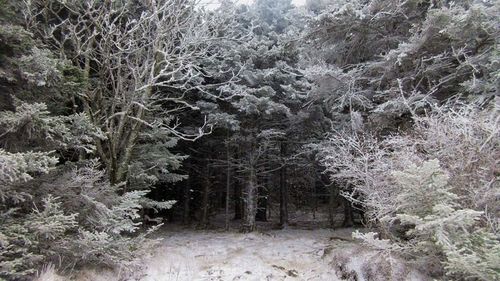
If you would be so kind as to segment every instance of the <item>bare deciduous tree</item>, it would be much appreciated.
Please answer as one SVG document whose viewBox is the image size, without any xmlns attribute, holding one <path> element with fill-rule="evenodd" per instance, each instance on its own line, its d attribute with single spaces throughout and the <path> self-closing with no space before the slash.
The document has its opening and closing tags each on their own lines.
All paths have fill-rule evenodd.
<svg viewBox="0 0 500 281">
<path fill-rule="evenodd" d="M 169 134 L 185 140 L 194 140 L 211 131 L 211 127 L 205 120 L 196 132 L 183 132 L 180 128 L 181 124 L 175 113 L 196 108 L 191 102 L 195 99 L 190 95 L 197 94 L 209 95 L 213 98 L 221 98 L 216 89 L 223 84 L 211 84 L 210 81 L 227 81 L 236 76 L 230 70 L 214 69 L 220 47 L 228 37 L 220 38 L 223 19 L 209 16 L 198 10 L 195 2 L 190 0 L 154 0 L 135 5 L 132 1 L 119 1 L 107 2 L 96 0 L 77 1 L 26 1 L 25 17 L 27 25 L 41 33 L 54 48 L 59 49 L 62 57 L 70 60 L 83 71 L 82 77 L 87 83 L 78 95 L 86 112 L 94 123 L 106 133 L 106 140 L 97 140 L 97 152 L 107 167 L 111 181 L 115 183 L 126 181 L 128 168 L 134 147 L 143 129 L 149 127 L 160 128 Z M 204 69 L 204 65 L 211 65 L 211 69 Z M 227 79 L 213 79 L 222 77 Z"/>
</svg>

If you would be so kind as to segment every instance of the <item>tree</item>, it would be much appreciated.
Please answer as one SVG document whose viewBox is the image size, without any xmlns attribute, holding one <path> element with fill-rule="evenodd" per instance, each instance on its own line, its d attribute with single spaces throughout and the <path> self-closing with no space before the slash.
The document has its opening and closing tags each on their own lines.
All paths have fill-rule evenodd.
<svg viewBox="0 0 500 281">
<path fill-rule="evenodd" d="M 488 3 L 476 2 L 472 5 L 462 2 L 455 4 L 412 1 L 398 2 L 369 1 L 365 2 L 340 2 L 332 4 L 317 16 L 310 17 L 303 42 L 307 47 L 303 51 L 304 64 L 309 65 L 306 74 L 312 82 L 313 87 L 310 93 L 311 102 L 328 106 L 325 110 L 336 131 L 350 130 L 354 135 L 348 134 L 339 138 L 342 143 L 350 139 L 363 138 L 367 130 L 377 139 L 397 132 L 411 130 L 413 113 L 421 114 L 430 109 L 427 104 L 445 102 L 448 98 L 461 96 L 481 103 L 490 99 L 495 90 L 489 86 L 493 79 L 491 66 L 491 47 L 498 33 L 490 23 L 496 8 Z M 471 84 L 486 86 L 472 91 Z"/>
<path fill-rule="evenodd" d="M 110 183 L 108 175 L 117 175 L 116 171 L 102 170 L 98 161 L 88 160 L 99 150 L 109 156 L 113 149 L 108 140 L 118 140 L 107 129 L 122 126 L 122 147 L 134 148 L 142 127 L 128 119 L 147 115 L 136 102 L 141 96 L 126 96 L 136 90 L 143 95 L 145 90 L 132 88 L 140 84 L 129 85 L 133 76 L 146 78 L 147 74 L 129 73 L 114 80 L 128 65 L 115 65 L 113 59 L 127 58 L 134 65 L 133 53 L 122 52 L 114 47 L 134 48 L 117 43 L 110 47 L 113 35 L 126 39 L 128 34 L 111 34 L 119 21 L 123 23 L 131 5 L 104 6 L 104 10 L 99 10 L 101 3 L 73 1 L 26 2 L 28 9 L 17 10 L 21 2 L 1 1 L 0 33 L 2 53 L 0 63 L 1 88 L 11 95 L 2 96 L 0 107 L 1 124 L 0 135 L 0 278 L 27 280 L 42 264 L 59 260 L 70 266 L 88 263 L 121 266 L 131 261 L 138 252 L 138 245 L 146 245 L 145 233 L 131 236 L 140 226 L 139 210 L 144 206 L 170 208 L 173 202 L 155 202 L 145 199 L 146 191 L 127 191 L 122 185 Z M 124 110 L 127 114 L 122 123 L 113 121 L 119 114 L 107 120 L 102 119 L 108 112 L 94 111 L 100 104 L 104 109 Z M 164 167 L 175 168 L 179 157 L 163 152 L 160 157 L 174 159 L 159 168 L 158 178 L 166 171 Z M 164 138 L 155 128 L 156 122 L 152 122 L 146 132 L 151 139 Z M 170 143 L 175 145 L 175 135 L 163 127 L 163 133 L 168 132 Z M 18 12 L 25 12 L 25 21 L 21 22 Z M 93 98 L 81 101 L 74 96 Z M 101 54 L 110 54 L 107 62 Z M 85 26 L 96 32 L 88 34 Z M 146 19 L 140 18 L 144 28 Z M 178 137 L 188 137 L 180 132 Z M 34 32 L 28 32 L 22 25 Z M 109 145 L 103 151 L 103 144 Z M 138 162 L 147 160 L 137 158 Z M 176 176 L 171 173 L 170 180 Z M 139 177 L 134 177 L 135 184 Z M 115 96 L 106 95 L 112 92 Z"/>
<path fill-rule="evenodd" d="M 253 23 L 259 26 L 251 31 L 253 37 L 238 46 L 236 56 L 232 59 L 241 61 L 244 66 L 241 76 L 241 81 L 232 85 L 228 90 L 237 93 L 231 100 L 231 104 L 236 110 L 235 116 L 239 123 L 239 129 L 233 138 L 235 142 L 240 144 L 241 154 L 237 159 L 233 159 L 232 166 L 245 176 L 243 195 L 245 206 L 245 214 L 243 224 L 245 230 L 252 232 L 255 228 L 255 218 L 258 212 L 259 198 L 262 210 L 266 209 L 267 194 L 271 187 L 258 178 L 265 178 L 282 165 L 279 159 L 280 142 L 286 135 L 293 113 L 301 102 L 306 84 L 301 78 L 301 74 L 295 67 L 297 60 L 293 45 L 283 43 L 288 40 L 284 33 L 287 26 L 285 16 L 287 9 L 291 8 L 290 1 L 284 1 L 279 3 L 260 1 L 249 7 L 247 16 L 240 21 Z M 265 211 L 260 217 L 265 220 Z"/>
<path fill-rule="evenodd" d="M 174 137 L 187 140 L 195 140 L 210 130 L 205 122 L 197 132 L 183 132 L 174 113 L 197 107 L 186 96 L 202 93 L 209 94 L 207 89 L 219 86 L 208 83 L 208 78 L 219 77 L 226 69 L 213 69 L 217 55 L 215 46 L 223 43 L 223 38 L 217 37 L 220 27 L 216 18 L 206 17 L 195 9 L 195 3 L 190 1 L 152 1 L 141 5 L 131 1 L 103 3 L 99 1 L 54 1 L 47 2 L 27 1 L 25 16 L 28 28 L 35 30 L 43 36 L 44 40 L 82 71 L 86 85 L 78 94 L 78 98 L 91 121 L 105 133 L 106 139 L 96 139 L 98 155 L 105 164 L 112 183 L 126 182 L 130 166 L 137 168 L 140 164 L 132 165 L 134 152 L 140 139 L 159 137 L 165 142 Z M 161 170 L 149 167 L 143 167 L 143 172 L 150 170 L 155 172 Z M 209 63 L 213 68 L 202 68 Z"/>
<path fill-rule="evenodd" d="M 0 114 L 0 218 L 0 278 L 22 280 L 35 272 L 39 266 L 57 256 L 67 258 L 73 262 L 80 262 L 77 252 L 85 255 L 89 252 L 81 249 L 73 253 L 64 251 L 73 246 L 79 239 L 76 231 L 86 229 L 93 232 L 94 228 L 82 222 L 91 217 L 74 209 L 78 204 L 70 204 L 75 197 L 70 195 L 71 200 L 61 199 L 61 193 L 53 186 L 42 186 L 39 181 L 44 178 L 54 181 L 57 177 L 58 164 L 64 159 L 68 164 L 74 154 L 91 153 L 95 147 L 92 139 L 103 137 L 99 129 L 93 126 L 85 114 L 54 114 L 44 102 L 50 100 L 53 94 L 52 111 L 64 112 L 64 103 L 59 103 L 56 93 L 63 97 L 68 87 L 62 83 L 77 78 L 65 71 L 69 68 L 66 62 L 55 58 L 49 50 L 39 48 L 31 36 L 23 28 L 8 21 L 4 23 L 2 18 L 1 30 L 2 48 L 8 50 L 1 60 L 2 87 L 9 86 L 12 96 L 2 102 Z M 122 237 L 120 231 L 115 233 L 115 237 L 109 237 L 109 245 Z M 33 92 L 40 94 L 31 97 L 31 104 L 23 100 Z M 61 186 L 70 185 L 71 181 L 61 180 Z M 116 219 L 128 220 L 127 217 L 116 216 Z M 122 210 L 129 210 L 128 206 Z"/>
<path fill-rule="evenodd" d="M 494 149 L 489 139 L 497 133 L 493 119 L 497 101 L 492 97 L 499 89 L 490 87 L 495 80 L 491 66 L 496 55 L 492 51 L 498 36 L 498 28 L 491 24 L 496 8 L 490 3 L 476 1 L 451 3 L 445 2 L 434 3 L 415 1 L 398 2 L 368 1 L 370 2 L 335 3 L 317 17 L 311 17 L 304 43 L 311 47 L 305 53 L 305 60 L 320 66 L 310 67 L 307 72 L 313 83 L 311 94 L 312 102 L 328 103 L 334 131 L 318 148 L 320 157 L 332 180 L 345 186 L 340 193 L 350 201 L 364 207 L 368 221 L 381 229 L 380 239 L 373 240 L 373 234 L 358 236 L 376 248 L 386 243 L 385 250 L 397 252 L 408 257 L 421 255 L 424 265 L 441 264 L 453 278 L 495 279 L 491 265 L 494 261 L 486 252 L 496 252 L 497 244 L 490 239 L 497 229 L 490 221 L 497 216 L 496 210 L 482 214 L 493 202 L 485 203 L 478 194 L 486 194 L 496 189 L 489 166 L 494 165 L 489 155 Z M 462 259 L 456 254 L 461 251 L 469 253 Z M 473 169 L 468 163 L 473 158 L 477 161 Z M 469 172 L 476 168 L 489 172 Z M 492 183 L 485 188 L 484 182 Z M 468 268 L 467 262 L 474 264 Z"/>
</svg>

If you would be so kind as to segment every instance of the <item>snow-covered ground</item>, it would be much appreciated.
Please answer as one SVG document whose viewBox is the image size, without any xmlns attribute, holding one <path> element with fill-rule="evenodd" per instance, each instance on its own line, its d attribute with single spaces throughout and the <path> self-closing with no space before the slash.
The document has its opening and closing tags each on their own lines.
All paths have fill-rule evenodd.
<svg viewBox="0 0 500 281">
<path fill-rule="evenodd" d="M 145 275 L 141 280 L 147 281 L 166 280 L 272 280 L 337 280 L 335 272 L 328 260 L 323 259 L 325 249 L 329 246 L 329 239 L 334 232 L 327 230 L 289 230 L 285 231 L 279 230 L 263 233 L 242 234 L 238 233 L 204 232 L 194 232 L 190 231 L 174 233 L 166 239 L 155 255 L 146 261 Z"/>
<path fill-rule="evenodd" d="M 188 229 L 174 228 L 157 233 L 163 240 L 149 256 L 144 258 L 135 272 L 98 272 L 88 270 L 80 273 L 76 280 L 81 281 L 108 281 L 129 280 L 152 281 L 200 281 L 219 280 L 223 281 L 242 280 L 314 280 L 321 281 L 350 280 L 427 280 L 425 277 L 410 269 L 393 257 L 389 257 L 365 248 L 351 240 L 352 229 L 342 229 L 338 230 L 322 229 L 308 230 L 302 229 L 270 230 L 247 234 L 235 232 L 207 231 L 199 231 Z"/>
</svg>

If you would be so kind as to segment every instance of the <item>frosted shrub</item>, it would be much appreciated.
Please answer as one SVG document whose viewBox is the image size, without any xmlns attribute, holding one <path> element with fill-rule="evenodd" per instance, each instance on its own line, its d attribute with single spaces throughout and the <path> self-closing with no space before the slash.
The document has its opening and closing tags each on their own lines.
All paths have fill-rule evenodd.
<svg viewBox="0 0 500 281">
<path fill-rule="evenodd" d="M 32 179 L 32 173 L 47 173 L 57 162 L 57 158 L 49 155 L 49 153 L 37 152 L 14 153 L 10 153 L 0 148 L 0 200 L 4 201 L 8 198 L 12 199 L 15 197 L 20 200 L 19 196 L 12 193 L 8 194 L 9 188 L 8 183 L 22 181 L 26 181 Z"/>
<path fill-rule="evenodd" d="M 15 106 L 15 111 L 0 111 L 0 132 L 3 138 L 0 140 L 0 144 L 13 150 L 28 149 L 40 150 L 40 148 L 46 149 L 70 149 L 81 150 L 87 152 L 91 152 L 95 149 L 94 140 L 105 138 L 100 129 L 95 126 L 90 122 L 90 118 L 85 114 L 79 113 L 66 116 L 55 116 L 50 113 L 45 103 L 26 103 L 14 98 Z"/>
<path fill-rule="evenodd" d="M 397 224 L 403 232 L 389 232 L 391 240 L 378 239 L 374 233 L 362 234 L 357 233 L 355 237 L 360 239 L 375 249 L 397 252 L 408 257 L 415 257 L 422 256 L 421 262 L 429 262 L 444 255 L 443 264 L 448 274 L 455 277 L 472 277 L 484 280 L 493 280 L 498 278 L 500 245 L 497 234 L 482 225 L 481 221 L 484 217 L 484 212 L 460 207 L 459 197 L 451 192 L 452 188 L 448 184 L 448 178 L 436 160 L 425 161 L 420 167 L 414 165 L 403 171 L 398 171 L 393 173 L 394 182 L 401 188 L 401 193 L 394 196 L 394 212 L 381 217 L 382 226 L 389 230 Z"/>
<path fill-rule="evenodd" d="M 433 112 L 421 116 L 413 115 L 414 127 L 410 133 L 390 136 L 380 140 L 365 133 L 336 133 L 323 146 L 323 161 L 333 180 L 349 183 L 350 188 L 344 190 L 343 196 L 366 207 L 368 221 L 379 226 L 380 236 L 373 233 L 356 236 L 377 249 L 399 253 L 411 260 L 415 260 L 434 274 L 439 274 L 443 269 L 451 279 L 471 278 L 493 280 L 500 278 L 499 256 L 500 236 L 498 229 L 499 218 L 498 195 L 500 191 L 497 173 L 499 144 L 498 107 L 494 102 L 484 108 L 468 104 L 453 102 L 440 107 L 432 106 Z M 429 267 L 441 263 L 441 268 Z"/>
<path fill-rule="evenodd" d="M 62 24 L 56 23 L 44 13 L 44 27 L 29 19 L 41 20 L 42 13 L 31 8 L 47 8 L 66 24 L 69 20 L 59 18 L 61 5 L 70 4 L 83 8 L 78 1 L 34 1 L 0 0 L 0 87 L 3 93 L 0 98 L 0 280 L 31 280 L 35 272 L 45 264 L 54 264 L 58 270 L 72 269 L 88 263 L 97 266 L 105 264 L 114 266 L 134 259 L 138 253 L 137 248 L 146 244 L 145 233 L 139 235 L 135 233 L 140 224 L 139 211 L 143 206 L 145 191 L 127 193 L 119 190 L 120 186 L 110 184 L 108 173 L 101 165 L 108 163 L 104 158 L 99 166 L 97 161 L 87 159 L 99 156 L 105 151 L 102 144 L 110 135 L 102 132 L 108 125 L 94 123 L 95 117 L 80 105 L 85 101 L 84 90 L 90 88 L 91 80 L 80 68 L 71 66 L 71 61 L 64 58 L 75 58 L 75 53 L 67 56 L 60 52 L 68 47 L 66 31 L 61 31 Z M 56 42 L 41 42 L 52 33 L 65 36 L 64 42 L 58 51 L 51 49 Z M 129 70 L 125 77 L 127 86 L 131 80 Z M 171 206 L 172 202 L 157 202 L 162 206 Z M 95 9 L 100 11 L 104 6 L 98 4 Z M 132 86 L 132 92 L 137 94 L 136 87 Z M 112 115 L 107 122 L 119 115 Z M 105 89 L 104 83 L 97 88 Z"/>
<path fill-rule="evenodd" d="M 448 185 L 448 178 L 439 165 L 438 160 L 432 160 L 423 163 L 420 167 L 413 166 L 404 171 L 392 173 L 397 184 L 404 187 L 402 195 L 396 197 L 400 207 L 396 209 L 397 214 L 388 220 L 396 218 L 400 220 L 401 224 L 412 225 L 406 233 L 409 238 L 407 243 L 415 245 L 413 251 L 439 254 L 440 250 L 446 255 L 447 259 L 444 264 L 449 274 L 458 274 L 465 277 L 475 277 L 484 280 L 491 280 L 500 277 L 498 271 L 500 267 L 498 262 L 500 243 L 497 236 L 488 229 L 483 227 L 480 222 L 483 217 L 484 212 L 466 208 L 460 204 L 459 197 L 452 192 L 452 187 Z"/>
<path fill-rule="evenodd" d="M 457 199 L 456 195 L 450 192 L 450 188 L 448 182 L 449 177 L 442 171 L 438 160 L 425 161 L 421 166 L 412 165 L 403 171 L 396 171 L 392 173 L 394 180 L 401 188 L 403 192 L 395 195 L 396 211 L 404 213 L 410 217 L 421 218 L 431 214 L 435 205 L 441 204 L 452 205 L 453 201 Z"/>
<path fill-rule="evenodd" d="M 44 207 L 42 211 L 35 206 L 32 213 L 27 217 L 27 226 L 34 236 L 40 239 L 54 240 L 63 237 L 67 230 L 74 228 L 77 226 L 76 218 L 77 214 L 66 215 L 61 209 L 61 203 L 56 202 L 57 198 L 49 196 L 43 200 Z"/>
<path fill-rule="evenodd" d="M 23 78 L 37 86 L 53 86 L 61 80 L 62 76 L 59 69 L 61 68 L 60 62 L 52 58 L 52 54 L 49 50 L 43 49 L 39 49 L 35 47 L 31 50 L 32 54 L 24 56 L 20 58 L 20 68 Z"/>
<path fill-rule="evenodd" d="M 480 228 L 471 233 L 466 233 L 459 236 L 451 243 L 445 243 L 445 241 L 439 241 L 443 246 L 447 259 L 444 263 L 446 270 L 451 274 L 465 276 L 471 278 L 476 278 L 484 280 L 496 280 L 499 278 L 500 252 L 500 246 L 498 232 L 496 235 L 487 229 Z"/>
<path fill-rule="evenodd" d="M 147 232 L 135 235 L 141 224 L 139 211 L 142 207 L 141 203 L 148 191 L 136 191 L 126 192 L 122 195 L 117 195 L 117 186 L 112 186 L 104 172 L 98 169 L 99 163 L 95 161 L 90 161 L 84 165 L 62 172 L 61 180 L 44 187 L 58 190 L 61 184 L 66 184 L 64 191 L 68 210 L 74 209 L 79 212 L 77 232 L 59 249 L 59 253 L 66 257 L 66 263 L 73 263 L 78 265 L 87 264 L 103 264 L 111 266 L 120 266 L 133 260 L 136 256 L 139 246 L 145 250 L 149 249 L 146 245 L 153 241 L 146 241 L 146 237 L 154 228 Z"/>
<path fill-rule="evenodd" d="M 14 209 L 7 213 L 1 213 L 0 220 L 0 280 L 4 277 L 15 278 L 13 279 L 21 278 L 34 273 L 39 265 L 46 257 L 58 254 L 54 250 L 58 247 L 51 247 L 51 245 L 63 244 L 68 241 L 67 231 L 76 228 L 77 224 L 75 220 L 76 214 L 65 215 L 61 208 L 61 204 L 57 202 L 57 198 L 48 195 L 43 201 L 43 206 L 37 207 L 29 214 L 24 218 L 17 216 L 13 216 Z"/>
<path fill-rule="evenodd" d="M 135 259 L 138 246 L 147 244 L 145 237 L 148 234 L 134 235 L 140 224 L 139 211 L 142 207 L 147 191 L 137 191 L 118 194 L 118 187 L 110 184 L 105 171 L 100 170 L 98 162 L 94 160 L 76 163 L 67 163 L 57 166 L 59 159 L 54 152 L 68 151 L 84 153 L 90 153 L 95 149 L 94 140 L 104 138 L 100 130 L 91 124 L 88 117 L 83 113 L 64 116 L 55 116 L 50 113 L 44 103 L 25 103 L 15 99 L 15 111 L 0 111 L 0 278 L 22 280 L 33 274 L 42 264 L 49 262 L 60 265 L 81 265 L 85 263 L 115 265 Z M 173 202 L 159 202 L 158 204 L 171 206 Z"/>
<path fill-rule="evenodd" d="M 104 172 L 98 169 L 98 161 L 89 161 L 73 168 L 63 167 L 54 169 L 47 174 L 23 183 L 12 184 L 8 194 L 30 189 L 31 194 L 26 193 L 23 199 L 30 207 L 24 207 L 19 203 L 17 208 L 0 209 L 0 277 L 15 278 L 21 279 L 36 272 L 41 265 L 50 262 L 67 267 L 80 266 L 84 264 L 118 266 L 130 264 L 141 251 L 147 251 L 156 242 L 145 237 L 158 227 L 153 228 L 135 235 L 141 223 L 139 214 L 146 191 L 132 191 L 117 196 L 117 186 L 111 186 Z M 49 194 L 38 202 L 37 198 Z M 60 197 L 55 197 L 50 194 L 60 194 Z"/>
</svg>

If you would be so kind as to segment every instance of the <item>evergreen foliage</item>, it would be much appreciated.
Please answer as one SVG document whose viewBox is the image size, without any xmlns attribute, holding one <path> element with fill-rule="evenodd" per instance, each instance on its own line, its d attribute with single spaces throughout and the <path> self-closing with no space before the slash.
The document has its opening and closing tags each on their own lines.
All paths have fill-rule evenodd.
<svg viewBox="0 0 500 281">
<path fill-rule="evenodd" d="M 333 181 L 344 185 L 341 194 L 352 202 L 365 208 L 367 221 L 380 229 L 380 240 L 374 233 L 356 235 L 376 248 L 396 252 L 412 260 L 417 260 L 424 270 L 439 276 L 445 272 L 450 279 L 468 279 L 494 280 L 499 278 L 495 255 L 500 239 L 497 228 L 499 217 L 497 197 L 499 186 L 495 168 L 498 164 L 498 142 L 492 139 L 498 139 L 498 86 L 497 65 L 499 30 L 497 17 L 499 5 L 493 1 L 430 2 L 426 1 L 357 1 L 333 4 L 324 9 L 313 10 L 305 43 L 315 48 L 305 52 L 305 60 L 321 65 L 310 67 L 307 72 L 313 81 L 311 96 L 314 101 L 327 102 L 335 132 L 319 146 L 320 156 Z"/>
<path fill-rule="evenodd" d="M 57 58 L 54 52 L 34 38 L 34 34 L 29 32 L 13 19 L 13 14 L 2 14 L 0 29 L 2 51 L 0 65 L 1 86 L 5 91 L 1 98 L 0 115 L 0 280 L 28 280 L 41 266 L 50 262 L 64 265 L 60 270 L 87 263 L 120 266 L 132 260 L 138 249 L 136 245 L 146 245 L 145 238 L 146 233 L 130 236 L 140 227 L 139 213 L 147 191 L 136 191 L 119 194 L 117 187 L 110 184 L 105 172 L 96 161 L 85 160 L 96 152 L 96 141 L 106 140 L 106 135 L 92 121 L 91 116 L 78 110 L 76 91 L 87 83 L 78 70 L 72 67 L 68 61 Z M 18 11 L 13 7 L 20 3 L 3 1 L 0 5 L 11 7 L 14 14 Z M 161 202 L 162 207 L 170 207 L 173 202 Z"/>
<path fill-rule="evenodd" d="M 181 215 L 186 223 L 195 217 L 207 228 L 211 215 L 225 207 L 227 229 L 232 206 L 243 231 L 255 231 L 258 219 L 265 221 L 277 201 L 281 227 L 288 227 L 288 210 L 305 206 L 317 209 L 318 194 L 325 193 L 332 227 L 336 206 L 344 206 L 344 227 L 353 225 L 352 208 L 361 209 L 367 226 L 377 231 L 353 235 L 380 252 L 395 254 L 416 265 L 433 278 L 448 280 L 500 280 L 500 214 L 499 149 L 500 33 L 498 1 L 480 0 L 441 1 L 401 0 L 308 0 L 304 7 L 294 7 L 290 0 L 258 0 L 246 5 L 225 1 L 216 10 L 206 10 L 193 0 L 118 1 L 86 0 L 0 0 L 0 226 L 0 280 L 30 280 L 41 267 L 51 263 L 62 271 L 89 265 L 117 267 L 131 264 L 157 241 L 146 237 L 161 225 L 145 228 L 142 222 L 158 222 Z"/>
<path fill-rule="evenodd" d="M 410 134 L 393 135 L 381 141 L 369 136 L 359 137 L 340 134 L 333 137 L 323 149 L 323 161 L 335 180 L 346 181 L 354 188 L 342 193 L 349 199 L 366 207 L 369 221 L 381 227 L 381 234 L 385 240 L 373 240 L 373 234 L 357 236 L 377 248 L 396 252 L 417 260 L 423 267 L 441 261 L 443 268 L 433 268 L 430 273 L 437 274 L 444 269 L 451 278 L 478 278 L 482 280 L 493 280 L 498 277 L 495 254 L 499 244 L 497 227 L 499 214 L 497 200 L 493 194 L 497 194 L 499 190 L 494 168 L 498 160 L 494 157 L 499 145 L 498 141 L 493 141 L 494 135 L 498 135 L 496 106 L 487 110 L 460 103 L 436 107 L 428 116 L 414 116 L 414 127 Z M 465 262 L 469 263 L 468 267 L 463 266 Z"/>
</svg>

